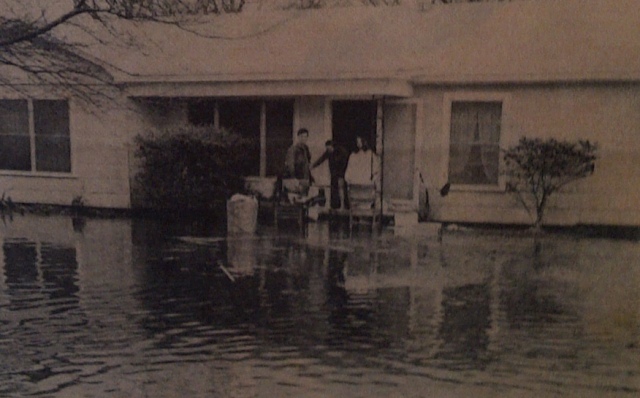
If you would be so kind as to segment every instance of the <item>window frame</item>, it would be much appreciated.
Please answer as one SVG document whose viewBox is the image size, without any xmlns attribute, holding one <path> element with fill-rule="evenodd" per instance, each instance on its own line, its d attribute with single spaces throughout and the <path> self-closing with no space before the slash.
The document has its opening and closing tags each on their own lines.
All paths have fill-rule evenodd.
<svg viewBox="0 0 640 398">
<path fill-rule="evenodd" d="M 69 98 L 50 98 L 52 97 L 25 98 L 3 97 L 0 101 L 11 101 L 15 100 L 27 102 L 28 124 L 28 128 L 30 159 L 30 170 L 18 170 L 0 169 L 0 175 L 5 176 L 65 178 L 76 179 L 74 156 L 75 151 L 74 144 L 72 137 L 72 103 Z M 36 139 L 34 105 L 34 101 L 65 101 L 67 105 L 68 113 L 69 149 L 69 171 L 43 171 L 37 170 L 37 165 L 36 154 L 37 150 L 36 145 Z"/>
<path fill-rule="evenodd" d="M 297 131 L 298 119 L 298 102 L 296 98 L 292 97 L 241 97 L 237 98 L 225 97 L 210 97 L 213 114 L 213 127 L 219 130 L 221 117 L 220 110 L 220 103 L 228 101 L 257 101 L 259 104 L 259 116 L 260 120 L 259 124 L 260 130 L 258 135 L 260 148 L 259 149 L 259 171 L 258 175 L 252 175 L 249 177 L 258 177 L 265 178 L 276 177 L 267 174 L 267 161 L 268 156 L 267 149 L 267 121 L 266 117 L 267 111 L 267 103 L 281 101 L 291 102 L 292 108 L 292 130 L 291 134 L 293 142 L 295 142 L 295 132 Z M 187 102 L 187 109 L 191 105 Z M 193 124 L 189 121 L 191 125 L 197 125 Z"/>
<path fill-rule="evenodd" d="M 447 182 L 450 180 L 450 172 L 449 168 L 451 144 L 451 122 L 452 104 L 455 102 L 499 102 L 502 104 L 500 132 L 500 136 L 498 146 L 500 153 L 506 142 L 509 132 L 509 128 L 511 124 L 509 120 L 511 97 L 509 93 L 496 91 L 462 91 L 445 93 L 443 105 L 443 127 L 444 145 L 446 149 L 444 168 Z M 451 184 L 451 191 L 504 192 L 506 188 L 506 179 L 502 172 L 504 169 L 504 161 L 499 154 L 498 163 L 498 184 Z"/>
</svg>

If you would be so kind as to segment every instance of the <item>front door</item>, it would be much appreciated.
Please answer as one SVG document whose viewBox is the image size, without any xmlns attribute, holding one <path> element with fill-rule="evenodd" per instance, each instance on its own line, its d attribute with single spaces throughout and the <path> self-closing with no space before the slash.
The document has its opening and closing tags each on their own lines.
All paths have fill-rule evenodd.
<svg viewBox="0 0 640 398">
<path fill-rule="evenodd" d="M 376 142 L 376 102 L 369 100 L 337 100 L 332 102 L 332 140 L 352 152 L 356 147 L 356 137 L 361 137 L 369 143 L 370 147 L 375 150 Z"/>
</svg>

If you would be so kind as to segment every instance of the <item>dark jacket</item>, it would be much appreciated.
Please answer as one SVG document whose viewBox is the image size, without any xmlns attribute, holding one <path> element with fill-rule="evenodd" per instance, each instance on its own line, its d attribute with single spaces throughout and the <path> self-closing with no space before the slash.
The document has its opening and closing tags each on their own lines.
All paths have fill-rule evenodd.
<svg viewBox="0 0 640 398">
<path fill-rule="evenodd" d="M 302 143 L 296 143 L 289 148 L 286 155 L 285 166 L 285 178 L 294 178 L 304 180 L 311 180 L 310 165 L 311 158 L 310 151 L 307 145 Z"/>
<path fill-rule="evenodd" d="M 314 168 L 320 165 L 327 159 L 329 163 L 329 168 L 331 177 L 336 177 L 340 178 L 344 176 L 348 162 L 349 155 L 348 151 L 344 148 L 336 145 L 332 152 L 326 151 L 313 163 L 312 168 Z"/>
</svg>

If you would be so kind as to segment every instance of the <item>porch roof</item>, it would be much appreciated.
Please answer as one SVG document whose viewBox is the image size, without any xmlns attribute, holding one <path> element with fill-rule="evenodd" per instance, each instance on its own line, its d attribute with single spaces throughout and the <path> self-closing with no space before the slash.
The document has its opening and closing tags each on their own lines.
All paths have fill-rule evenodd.
<svg viewBox="0 0 640 398">
<path fill-rule="evenodd" d="M 314 95 L 349 96 L 378 96 L 411 97 L 413 93 L 413 87 L 408 81 L 400 79 L 372 78 L 309 79 L 305 80 L 293 79 L 288 80 L 285 76 L 280 80 L 259 80 L 245 79 L 238 77 L 237 80 L 217 81 L 218 82 L 182 79 L 178 81 L 149 80 L 143 81 L 129 81 L 126 85 L 126 93 L 132 97 L 265 97 Z"/>
<path fill-rule="evenodd" d="M 144 41 L 142 48 L 122 46 L 93 51 L 93 55 L 111 62 L 116 80 L 127 87 L 131 95 L 296 95 L 386 95 L 411 96 L 413 84 L 460 84 L 609 81 L 640 81 L 640 11 L 636 0 L 617 0 L 613 2 L 598 0 L 536 0 L 507 2 L 428 5 L 421 12 L 416 6 L 331 8 L 320 10 L 274 12 L 250 9 L 237 15 L 215 16 L 206 24 L 191 27 L 189 31 L 166 25 L 142 25 L 122 27 Z"/>
</svg>

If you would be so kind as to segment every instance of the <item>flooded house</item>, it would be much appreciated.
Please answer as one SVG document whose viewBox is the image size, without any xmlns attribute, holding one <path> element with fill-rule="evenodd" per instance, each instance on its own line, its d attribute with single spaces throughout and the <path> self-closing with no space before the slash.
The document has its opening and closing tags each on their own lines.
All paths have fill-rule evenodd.
<svg viewBox="0 0 640 398">
<path fill-rule="evenodd" d="M 134 136 L 151 130 L 186 125 L 211 125 L 227 128 L 256 139 L 261 145 L 253 156 L 253 180 L 277 176 L 298 128 L 310 130 L 309 144 L 314 161 L 322 154 L 327 139 L 353 148 L 357 136 L 368 139 L 382 159 L 382 193 L 390 213 L 427 214 L 428 219 L 445 222 L 530 223 L 528 215 L 506 189 L 502 152 L 524 136 L 598 142 L 595 174 L 562 190 L 550 205 L 546 221 L 555 224 L 640 225 L 640 168 L 633 166 L 640 151 L 640 20 L 635 1 L 534 1 L 386 7 L 357 7 L 273 12 L 249 6 L 240 14 L 213 16 L 210 22 L 185 29 L 170 25 L 122 25 L 122 29 L 140 39 L 138 45 L 93 46 L 86 49 L 87 55 L 106 67 L 119 90 L 115 99 L 97 109 L 89 109 L 72 96 L 61 96 L 46 87 L 30 87 L 24 91 L 0 86 L 0 190 L 17 202 L 69 205 L 78 196 L 89 206 L 124 209 L 145 206 L 136 193 L 135 178 L 137 170 Z M 313 170 L 318 185 L 330 185 L 327 166 Z M 448 195 L 440 195 L 442 186 L 450 185 Z"/>
</svg>

